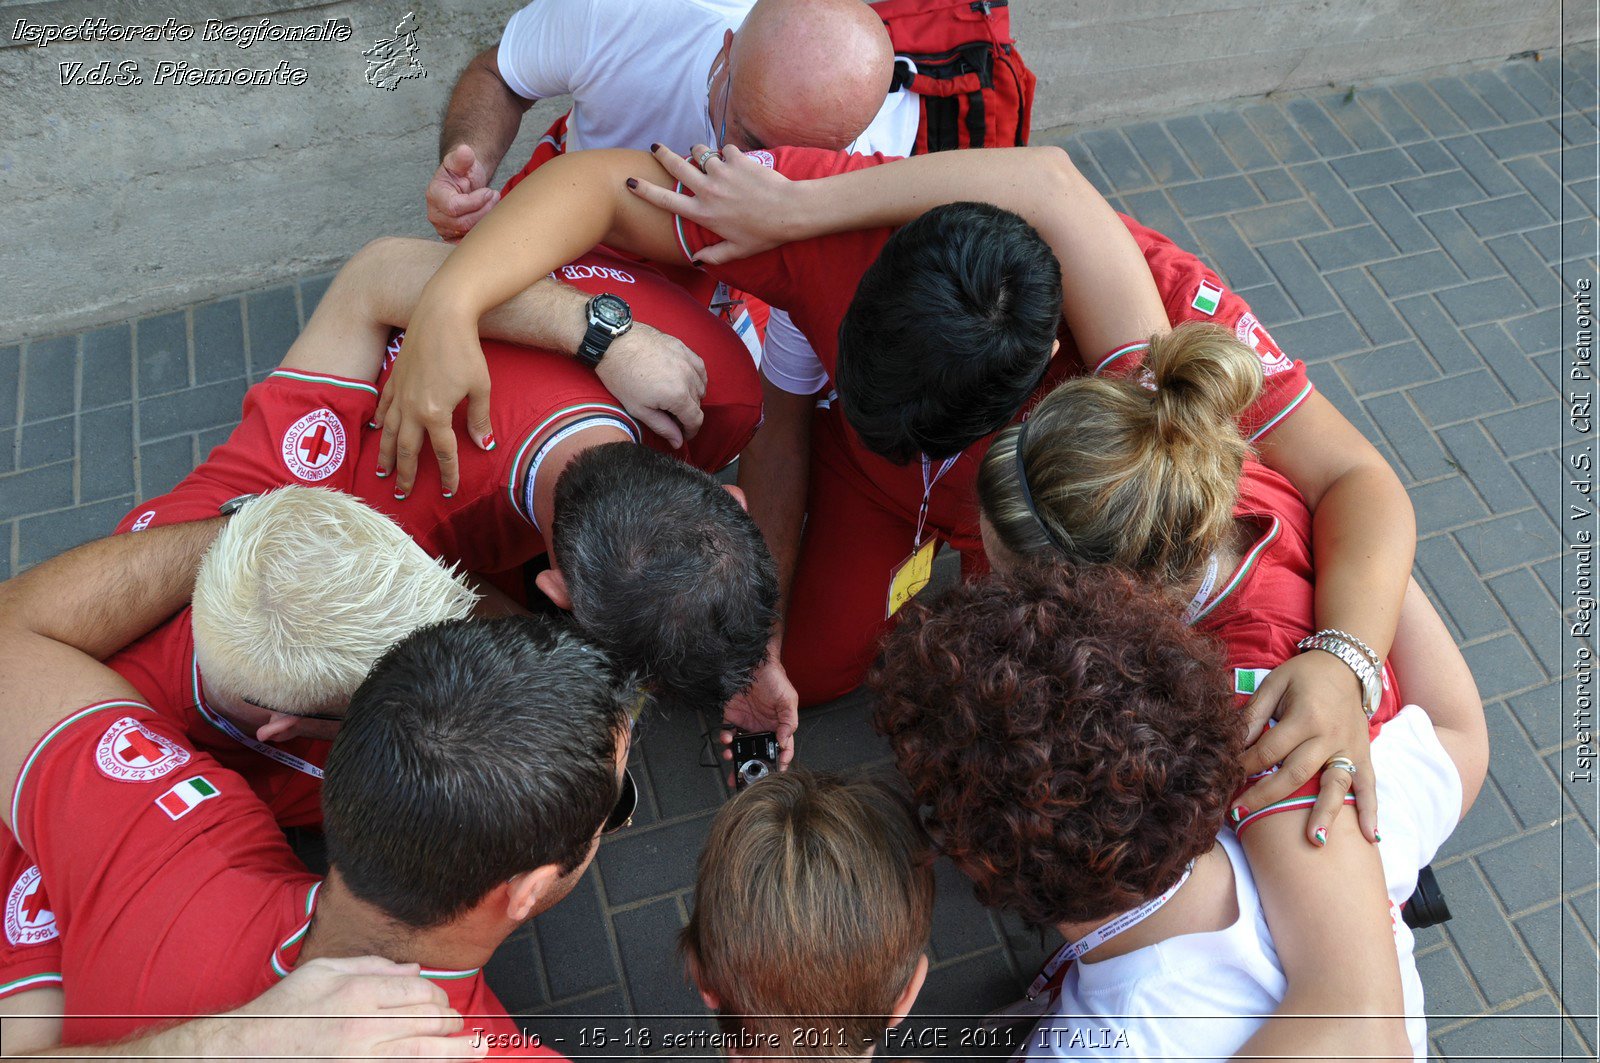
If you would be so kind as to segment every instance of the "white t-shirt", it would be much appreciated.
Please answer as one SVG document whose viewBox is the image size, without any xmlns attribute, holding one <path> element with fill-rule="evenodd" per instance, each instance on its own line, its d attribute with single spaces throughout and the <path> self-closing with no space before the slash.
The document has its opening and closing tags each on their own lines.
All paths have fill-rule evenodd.
<svg viewBox="0 0 1600 1063">
<path fill-rule="evenodd" d="M 707 77 L 726 30 L 737 29 L 755 0 L 536 0 L 512 15 L 502 35 L 497 54 L 500 75 L 511 90 L 527 100 L 570 94 L 573 99 L 565 149 L 624 148 L 643 150 L 659 142 L 683 154 L 695 143 L 716 139 L 707 109 Z M 774 309 L 768 325 L 764 371 L 783 390 L 811 395 L 827 382 L 820 360 L 785 312 Z M 921 116 L 916 94 L 903 90 L 891 93 L 870 126 L 848 149 L 856 153 L 909 156 Z"/>
<path fill-rule="evenodd" d="M 1029 1060 L 1170 1058 L 1222 1061 L 1232 1056 L 1281 1002 L 1287 987 L 1242 847 L 1230 830 L 1218 839 L 1233 868 L 1240 918 L 1220 931 L 1179 936 L 1118 957 L 1071 966 L 1052 1012 L 1035 1028 L 1027 1055 Z M 1415 889 L 1418 871 L 1428 863 L 1460 819 L 1462 789 L 1461 778 L 1421 707 L 1408 706 L 1385 726 L 1371 748 L 1380 804 L 1386 811 L 1380 853 L 1391 906 L 1407 1016 L 1406 1027 L 1417 1061 L 1426 1059 L 1426 1025 L 1422 988 L 1413 956 L 1414 938 L 1397 908 Z"/>
</svg>

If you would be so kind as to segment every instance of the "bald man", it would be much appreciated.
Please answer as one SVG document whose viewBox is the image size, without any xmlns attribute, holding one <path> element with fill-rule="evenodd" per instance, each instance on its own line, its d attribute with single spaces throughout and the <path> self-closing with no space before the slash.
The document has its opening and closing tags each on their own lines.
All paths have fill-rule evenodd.
<svg viewBox="0 0 1600 1063">
<path fill-rule="evenodd" d="M 919 119 L 918 100 L 908 89 L 884 95 L 893 73 L 893 49 L 882 23 L 863 0 L 615 0 L 535 0 L 512 16 L 498 44 L 472 59 L 458 81 L 442 124 L 439 167 L 427 190 L 429 220 L 444 239 L 458 240 L 498 201 L 500 193 L 486 186 L 518 131 L 523 113 L 538 99 L 570 94 L 574 103 L 562 136 L 559 122 L 548 137 L 555 151 L 611 147 L 645 149 L 658 142 L 682 152 L 699 142 L 753 149 L 781 145 L 910 155 Z"/>
</svg>

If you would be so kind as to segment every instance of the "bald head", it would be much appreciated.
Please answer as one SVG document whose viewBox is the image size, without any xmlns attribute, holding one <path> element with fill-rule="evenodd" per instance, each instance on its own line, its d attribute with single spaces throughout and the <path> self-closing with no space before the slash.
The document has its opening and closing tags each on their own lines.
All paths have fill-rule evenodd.
<svg viewBox="0 0 1600 1063">
<path fill-rule="evenodd" d="M 727 138 L 742 147 L 801 146 L 842 149 L 862 133 L 882 105 L 893 72 L 893 51 L 885 26 L 864 0 L 758 0 L 733 39 L 728 65 L 732 81 L 727 109 Z"/>
</svg>

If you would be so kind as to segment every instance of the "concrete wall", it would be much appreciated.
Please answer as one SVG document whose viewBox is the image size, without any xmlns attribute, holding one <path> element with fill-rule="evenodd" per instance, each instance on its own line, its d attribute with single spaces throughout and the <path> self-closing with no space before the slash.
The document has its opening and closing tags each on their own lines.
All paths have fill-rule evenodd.
<svg viewBox="0 0 1600 1063">
<path fill-rule="evenodd" d="M 366 240 L 385 233 L 426 234 L 422 191 L 436 164 L 437 121 L 455 77 L 468 58 L 493 41 L 516 0 L 347 0 L 330 4 L 283 0 L 64 0 L 34 4 L 0 0 L 0 231 L 6 233 L 0 263 L 0 343 L 125 317 L 331 268 Z M 1101 122 L 1281 90 L 1393 75 L 1593 38 L 1592 8 L 1552 0 L 1013 0 L 1016 34 L 1040 81 L 1034 128 Z M 157 26 L 169 18 L 198 28 L 190 41 L 57 43 L 41 48 L 15 39 L 17 24 L 77 24 L 86 17 Z M 363 52 L 415 9 L 420 59 L 428 74 L 386 91 L 365 83 Z M 266 15 L 282 26 L 343 19 L 352 30 L 348 42 L 258 42 L 248 49 L 203 38 L 207 18 L 247 25 Z M 304 83 L 257 86 L 156 84 L 161 63 L 304 70 Z M 142 85 L 63 84 L 62 64 L 83 63 L 78 75 L 109 59 L 112 76 L 136 64 Z M 561 107 L 551 100 L 533 110 L 507 159 L 525 159 L 533 141 Z"/>
</svg>

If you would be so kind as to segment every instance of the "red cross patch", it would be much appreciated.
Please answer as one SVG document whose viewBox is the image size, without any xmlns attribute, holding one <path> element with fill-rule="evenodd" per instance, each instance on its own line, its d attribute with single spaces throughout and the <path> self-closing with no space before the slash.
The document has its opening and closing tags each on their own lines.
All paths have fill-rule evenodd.
<svg viewBox="0 0 1600 1063">
<path fill-rule="evenodd" d="M 116 781 L 141 782 L 162 777 L 187 763 L 191 758 L 190 751 L 152 731 L 131 717 L 123 717 L 111 725 L 101 739 L 96 750 L 96 764 L 103 775 Z"/>
<path fill-rule="evenodd" d="M 36 945 L 58 937 L 59 933 L 54 914 L 50 909 L 40 879 L 39 868 L 35 865 L 23 871 L 9 892 L 5 909 L 4 927 L 7 940 L 15 947 Z"/>
<path fill-rule="evenodd" d="M 347 451 L 345 430 L 338 417 L 330 409 L 321 408 L 302 417 L 291 425 L 284 434 L 281 451 L 282 458 L 288 470 L 304 482 L 318 482 L 332 475 L 341 466 Z"/>
<path fill-rule="evenodd" d="M 1291 368 L 1292 362 L 1277 345 L 1260 321 L 1251 312 L 1245 312 L 1235 324 L 1236 337 L 1254 350 L 1261 359 L 1264 375 L 1270 376 Z"/>
</svg>

